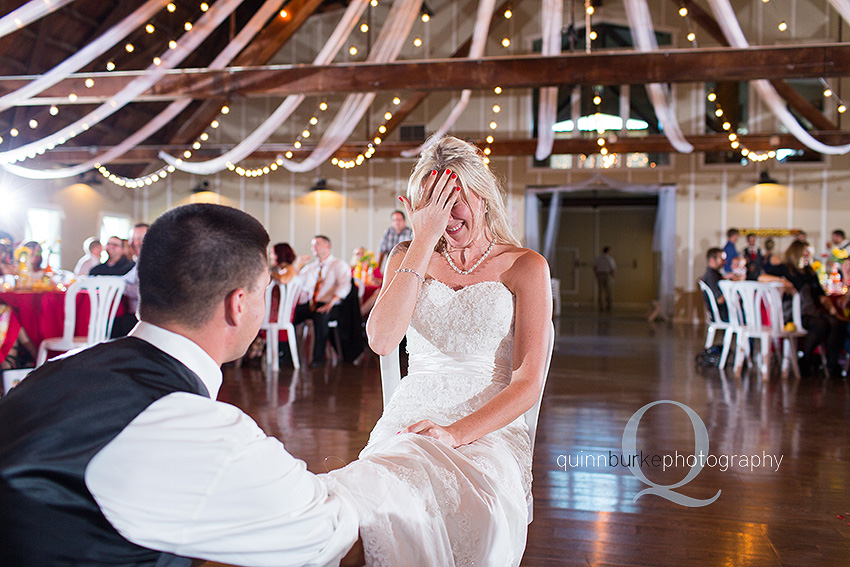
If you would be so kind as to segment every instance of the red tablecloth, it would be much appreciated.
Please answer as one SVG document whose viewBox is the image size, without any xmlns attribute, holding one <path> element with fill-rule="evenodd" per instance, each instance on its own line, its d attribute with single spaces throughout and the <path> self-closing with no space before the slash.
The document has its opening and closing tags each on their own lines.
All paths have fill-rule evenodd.
<svg viewBox="0 0 850 567">
<path fill-rule="evenodd" d="M 57 291 L 35 291 L 11 290 L 9 291 L 0 291 L 0 302 L 7 304 L 12 308 L 18 320 L 34 345 L 38 347 L 43 340 L 47 338 L 61 337 L 63 333 L 65 292 Z M 75 324 L 75 336 L 85 336 L 88 331 L 88 322 L 90 314 L 90 304 L 86 293 L 80 293 L 77 298 L 77 316 Z"/>
<path fill-rule="evenodd" d="M 364 293 L 361 299 L 361 303 L 365 303 L 372 295 L 380 289 L 381 285 L 365 285 Z"/>
</svg>

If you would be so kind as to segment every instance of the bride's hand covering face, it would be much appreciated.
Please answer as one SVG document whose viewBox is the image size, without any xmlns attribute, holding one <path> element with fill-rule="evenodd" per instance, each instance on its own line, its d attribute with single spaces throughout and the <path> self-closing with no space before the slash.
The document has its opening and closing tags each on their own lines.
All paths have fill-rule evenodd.
<svg viewBox="0 0 850 567">
<path fill-rule="evenodd" d="M 457 175 L 448 168 L 441 172 L 433 169 L 423 183 L 423 190 L 419 202 L 413 205 L 408 197 L 400 197 L 407 211 L 415 237 L 434 246 L 445 231 L 453 208 L 458 199 L 460 188 L 457 183 Z"/>
</svg>

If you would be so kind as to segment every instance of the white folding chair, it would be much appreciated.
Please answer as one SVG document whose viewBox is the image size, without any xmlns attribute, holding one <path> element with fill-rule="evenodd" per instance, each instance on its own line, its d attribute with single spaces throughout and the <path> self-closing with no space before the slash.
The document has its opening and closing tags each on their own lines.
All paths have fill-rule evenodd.
<svg viewBox="0 0 850 567">
<path fill-rule="evenodd" d="M 300 364 L 295 329 L 292 320 L 294 305 L 301 292 L 301 287 L 297 278 L 286 284 L 273 282 L 266 288 L 266 314 L 261 329 L 266 331 L 266 351 L 267 363 L 271 365 L 273 370 L 279 370 L 279 331 L 286 331 L 293 364 L 295 369 L 300 369 Z M 280 291 L 280 300 L 278 306 L 276 321 L 270 321 L 272 292 L 276 287 Z"/>
<path fill-rule="evenodd" d="M 390 354 L 380 356 L 380 366 L 382 382 L 383 404 L 385 408 L 401 381 L 401 372 L 399 358 L 399 350 L 398 345 Z M 549 345 L 543 380 L 538 398 L 535 404 L 523 414 L 528 427 L 532 456 L 536 438 L 536 432 L 540 409 L 551 362 L 554 346 L 555 333 L 554 324 L 550 320 L 550 330 Z M 530 503 L 528 510 L 528 522 L 532 522 L 533 509 Z"/>
<path fill-rule="evenodd" d="M 705 282 L 701 279 L 697 282 L 703 293 L 708 300 L 710 308 L 707 321 L 707 331 L 705 345 L 706 350 L 713 345 L 716 333 L 719 330 L 723 331 L 723 345 L 719 367 L 724 367 L 726 362 L 731 345 L 731 341 L 734 334 L 732 322 L 727 321 L 723 321 L 721 317 L 718 304 L 713 292 Z"/>
<path fill-rule="evenodd" d="M 40 366 L 46 361 L 48 351 L 63 352 L 104 342 L 109 339 L 115 317 L 125 286 L 125 280 L 118 276 L 94 276 L 80 278 L 70 285 L 65 296 L 65 312 L 63 336 L 59 338 L 51 338 L 43 340 L 39 347 L 36 366 Z M 91 305 L 87 337 L 74 337 L 77 316 L 76 309 L 77 296 L 80 291 L 86 291 Z"/>
<path fill-rule="evenodd" d="M 769 379 L 771 346 L 775 346 L 776 353 L 781 353 L 781 370 L 784 377 L 790 368 L 796 378 L 800 376 L 797 360 L 796 339 L 806 334 L 801 322 L 799 294 L 795 294 L 792 303 L 792 320 L 795 329 L 786 330 L 782 307 L 782 289 L 774 284 L 746 281 L 741 282 L 728 282 L 725 287 L 731 292 L 731 298 L 727 298 L 727 303 L 735 306 L 739 328 L 735 330 L 738 336 L 736 347 L 735 372 L 740 373 L 744 360 L 753 358 L 750 348 L 750 339 L 759 340 L 759 369 L 763 380 Z"/>
</svg>

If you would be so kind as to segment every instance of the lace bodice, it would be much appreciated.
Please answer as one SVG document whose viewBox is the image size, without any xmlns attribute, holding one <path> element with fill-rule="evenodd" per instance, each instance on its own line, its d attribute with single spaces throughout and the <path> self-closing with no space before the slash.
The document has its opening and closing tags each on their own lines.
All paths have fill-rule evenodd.
<svg viewBox="0 0 850 567">
<path fill-rule="evenodd" d="M 513 295 L 501 282 L 493 281 L 481 282 L 456 290 L 437 280 L 428 279 L 421 288 L 416 307 L 411 320 L 407 335 L 407 351 L 412 356 L 438 351 L 446 353 L 484 355 L 509 365 L 512 359 L 513 343 L 514 301 Z"/>
</svg>

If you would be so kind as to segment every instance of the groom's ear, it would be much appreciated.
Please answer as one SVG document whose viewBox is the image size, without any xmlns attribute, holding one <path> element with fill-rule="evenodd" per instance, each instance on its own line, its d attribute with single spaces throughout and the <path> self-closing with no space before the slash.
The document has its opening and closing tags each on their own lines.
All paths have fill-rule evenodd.
<svg viewBox="0 0 850 567">
<path fill-rule="evenodd" d="M 226 295 L 224 299 L 224 316 L 228 325 L 235 327 L 240 324 L 245 308 L 245 304 L 247 292 L 244 288 L 237 288 Z"/>
</svg>

